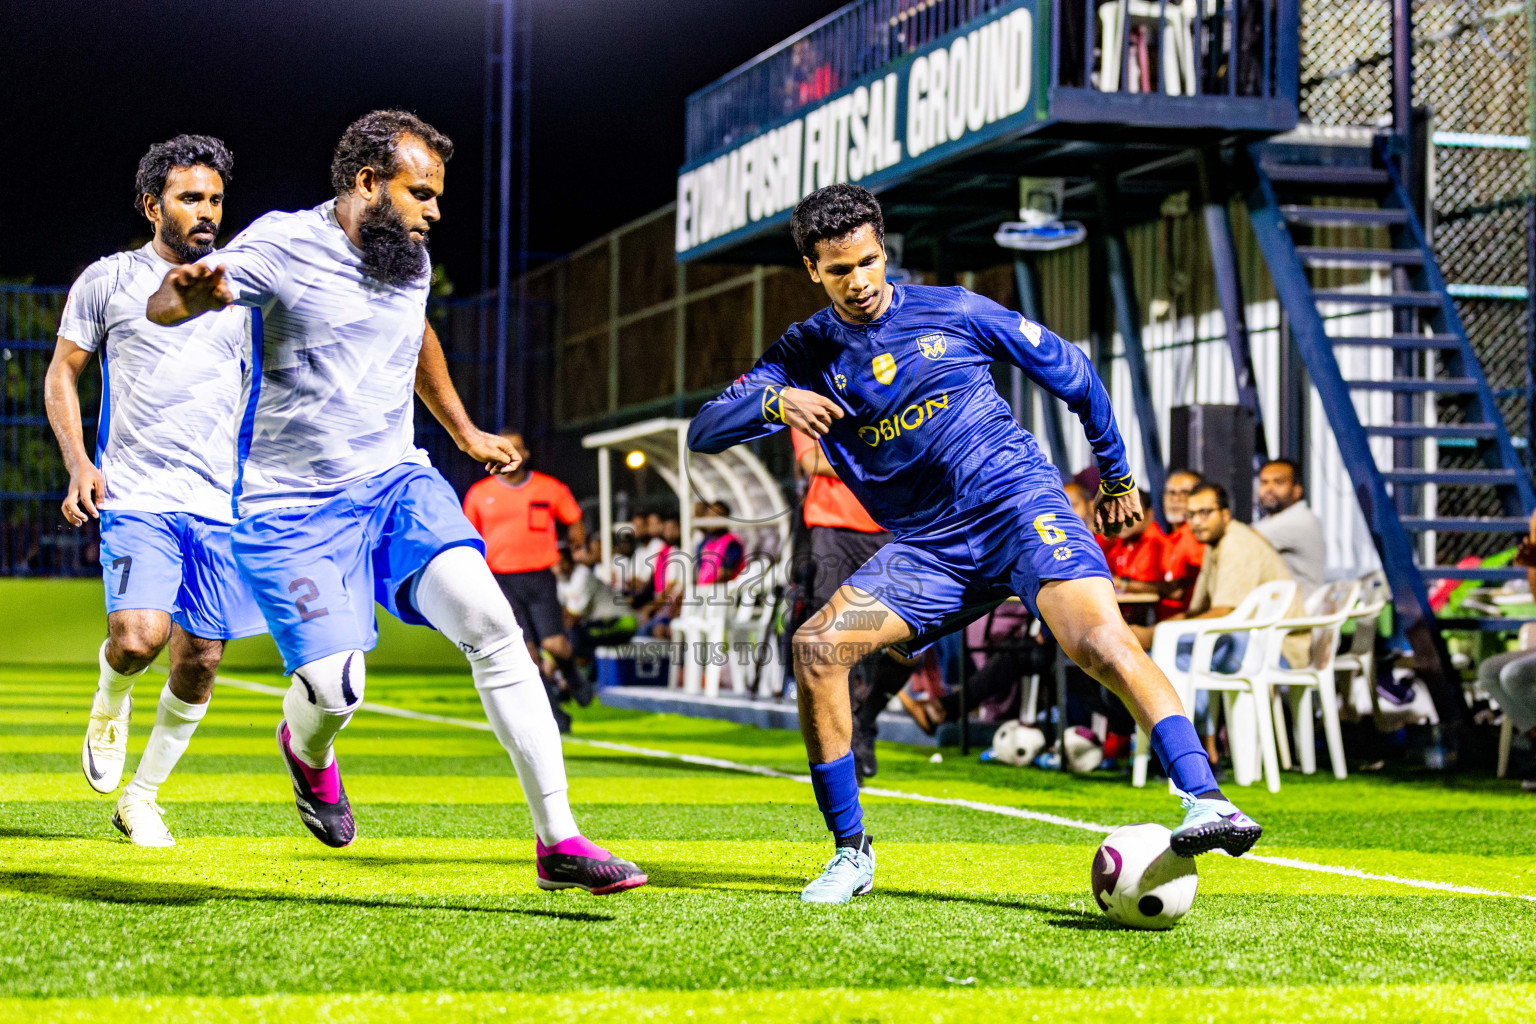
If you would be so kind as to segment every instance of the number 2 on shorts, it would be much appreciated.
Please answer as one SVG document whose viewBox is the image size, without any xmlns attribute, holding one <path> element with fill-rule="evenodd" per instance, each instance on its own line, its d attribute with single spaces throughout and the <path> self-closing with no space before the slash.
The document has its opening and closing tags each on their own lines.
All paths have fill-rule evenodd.
<svg viewBox="0 0 1536 1024">
<path fill-rule="evenodd" d="M 292 581 L 288 589 L 290 594 L 303 590 L 304 592 L 295 598 L 295 605 L 300 614 L 301 620 L 305 622 L 327 615 L 329 610 L 325 607 L 315 608 L 309 608 L 308 603 L 317 599 L 319 595 L 317 586 L 311 578 L 299 578 Z"/>
</svg>

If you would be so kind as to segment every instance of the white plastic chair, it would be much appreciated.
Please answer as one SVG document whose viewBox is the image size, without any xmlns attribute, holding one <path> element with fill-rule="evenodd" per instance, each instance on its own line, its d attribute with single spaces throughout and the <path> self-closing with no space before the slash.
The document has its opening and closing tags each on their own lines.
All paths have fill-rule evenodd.
<svg viewBox="0 0 1536 1024">
<path fill-rule="evenodd" d="M 1353 710 L 1363 714 L 1366 706 L 1374 713 L 1378 707 L 1375 685 L 1375 654 L 1379 619 L 1390 598 L 1390 594 L 1384 573 L 1376 571 L 1360 577 L 1361 590 L 1347 619 L 1354 627 L 1350 648 L 1336 656 L 1333 670 L 1346 678 L 1339 691 Z M 1363 700 L 1357 699 L 1357 692 L 1363 690 Z"/>
<path fill-rule="evenodd" d="M 1196 690 L 1222 692 L 1233 762 L 1234 780 L 1240 785 L 1252 785 L 1261 760 L 1267 777 L 1272 777 L 1271 790 L 1278 790 L 1278 769 L 1269 700 L 1254 701 L 1254 682 L 1271 662 L 1278 654 L 1275 626 L 1287 612 L 1295 598 L 1297 583 L 1288 580 L 1265 583 L 1250 593 L 1230 615 L 1219 618 L 1174 620 L 1157 625 L 1150 657 L 1169 679 L 1188 717 L 1193 718 Z M 1248 634 L 1248 644 L 1238 672 L 1228 675 L 1210 670 L 1217 638 L 1229 634 Z M 1135 787 L 1144 786 L 1150 750 L 1149 737 L 1138 727 L 1132 782 Z M 1194 635 L 1189 671 L 1177 670 L 1177 649 L 1181 637 Z"/>
<path fill-rule="evenodd" d="M 1311 654 L 1307 666 L 1282 668 L 1278 664 L 1278 652 L 1256 683 L 1267 691 L 1261 696 L 1273 707 L 1278 701 L 1277 687 L 1287 686 L 1295 729 L 1296 755 L 1302 773 L 1310 775 L 1316 771 L 1313 695 L 1316 691 L 1334 775 L 1341 780 L 1347 777 L 1334 676 L 1336 654 L 1342 625 L 1353 613 L 1361 588 L 1359 580 L 1344 580 L 1329 585 L 1312 594 L 1306 602 L 1307 615 L 1302 618 L 1282 620 L 1275 625 L 1275 633 L 1281 636 L 1300 630 L 1312 630 Z M 1274 714 L 1278 752 L 1284 754 L 1286 747 L 1283 718 L 1276 707 Z M 1279 789 L 1277 780 L 1270 785 L 1271 792 Z"/>
<path fill-rule="evenodd" d="M 1105 92 L 1118 92 L 1120 88 L 1122 43 L 1122 29 L 1128 22 L 1156 23 L 1162 15 L 1161 79 L 1166 95 L 1196 95 L 1196 75 L 1192 33 L 1193 14 L 1183 3 L 1172 0 L 1164 4 L 1156 0 L 1116 0 L 1099 7 L 1102 59 L 1099 89 Z"/>
<path fill-rule="evenodd" d="M 1497 778 L 1506 778 L 1513 738 L 1513 721 L 1506 709 L 1503 715 L 1498 743 L 1497 760 Z M 1518 646 L 1521 651 L 1536 651 L 1536 622 L 1528 622 L 1521 626 L 1519 633 Z"/>
</svg>

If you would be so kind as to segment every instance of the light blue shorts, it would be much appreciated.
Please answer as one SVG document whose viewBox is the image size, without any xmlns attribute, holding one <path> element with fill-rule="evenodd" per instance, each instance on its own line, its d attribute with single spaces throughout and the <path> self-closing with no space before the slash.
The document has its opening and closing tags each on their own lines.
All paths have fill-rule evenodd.
<svg viewBox="0 0 1536 1024">
<path fill-rule="evenodd" d="M 108 612 L 148 609 L 166 612 L 185 631 L 199 638 L 225 640 L 257 635 L 267 631 L 262 613 L 245 581 L 241 578 L 231 553 L 231 526 L 188 513 L 149 513 L 124 510 L 102 510 L 100 556 Z"/>
<path fill-rule="evenodd" d="M 405 623 L 429 625 L 410 603 L 407 584 L 439 553 L 454 546 L 473 546 L 483 554 L 484 542 L 465 517 L 455 492 L 435 469 L 406 463 L 357 484 L 320 505 L 264 511 L 240 520 L 232 534 L 235 561 L 254 594 L 284 660 L 284 673 L 339 651 L 373 649 L 377 642 L 375 602 Z"/>
</svg>

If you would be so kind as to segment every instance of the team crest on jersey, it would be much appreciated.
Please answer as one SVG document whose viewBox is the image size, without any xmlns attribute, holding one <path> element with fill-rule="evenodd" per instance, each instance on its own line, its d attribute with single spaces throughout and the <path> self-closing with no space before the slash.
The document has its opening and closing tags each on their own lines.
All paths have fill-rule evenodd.
<svg viewBox="0 0 1536 1024">
<path fill-rule="evenodd" d="M 942 332 L 919 337 L 917 341 L 923 356 L 931 360 L 935 360 L 943 356 L 946 350 L 946 340 Z"/>
<path fill-rule="evenodd" d="M 881 353 L 872 359 L 872 371 L 877 381 L 884 385 L 890 385 L 894 379 L 897 367 L 894 357 L 888 353 Z"/>
<path fill-rule="evenodd" d="M 1034 347 L 1038 347 L 1041 340 L 1041 329 L 1039 325 L 1032 322 L 1026 318 L 1021 317 L 1021 323 L 1020 328 L 1021 332 Z"/>
<path fill-rule="evenodd" d="M 837 388 L 841 391 L 845 391 L 847 387 L 847 381 L 846 376 L 841 373 L 834 373 L 834 381 Z"/>
</svg>

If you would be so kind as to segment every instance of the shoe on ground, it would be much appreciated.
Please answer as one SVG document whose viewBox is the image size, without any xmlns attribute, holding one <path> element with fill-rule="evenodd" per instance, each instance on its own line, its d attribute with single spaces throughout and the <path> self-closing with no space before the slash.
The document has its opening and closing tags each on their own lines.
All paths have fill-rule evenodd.
<svg viewBox="0 0 1536 1024">
<path fill-rule="evenodd" d="M 932 736 L 947 717 L 941 702 L 930 698 L 919 699 L 913 696 L 905 688 L 898 692 L 898 697 L 903 707 L 925 734 Z"/>
<path fill-rule="evenodd" d="M 339 848 L 349 845 L 356 838 L 356 823 L 335 761 L 326 769 L 316 770 L 300 762 L 290 749 L 290 734 L 285 719 L 277 727 L 277 740 L 292 783 L 298 815 L 314 836 L 327 846 Z M 314 787 L 316 782 L 321 784 L 335 800 L 322 799 Z"/>
<path fill-rule="evenodd" d="M 90 786 L 98 792 L 109 795 L 119 787 L 124 769 L 132 702 L 131 698 L 125 699 L 118 715 L 110 715 L 104 710 L 99 689 L 94 695 L 81 755 L 82 769 Z"/>
<path fill-rule="evenodd" d="M 135 797 L 125 793 L 119 800 L 111 819 L 112 825 L 125 835 L 133 845 L 143 847 L 174 847 L 175 841 L 164 822 L 162 809 L 152 800 L 141 797 Z"/>
<path fill-rule="evenodd" d="M 1521 787 L 1521 791 L 1527 793 L 1536 793 L 1536 776 L 1522 780 Z"/>
<path fill-rule="evenodd" d="M 801 900 L 808 903 L 827 904 L 843 904 L 858 896 L 867 894 L 872 890 L 875 870 L 875 857 L 872 845 L 866 837 L 862 847 L 839 847 L 820 876 L 810 882 L 801 893 Z"/>
<path fill-rule="evenodd" d="M 551 891 L 577 887 L 595 895 L 612 894 L 645 885 L 649 878 L 636 864 L 617 857 L 581 836 L 577 836 L 548 847 L 536 838 L 537 885 L 542 889 Z"/>
<path fill-rule="evenodd" d="M 1170 843 L 1173 852 L 1181 856 L 1190 857 L 1220 849 L 1235 857 L 1247 852 L 1259 840 L 1263 828 L 1225 799 L 1202 799 L 1183 793 L 1181 801 L 1186 813 L 1182 823 L 1173 830 Z"/>
</svg>

